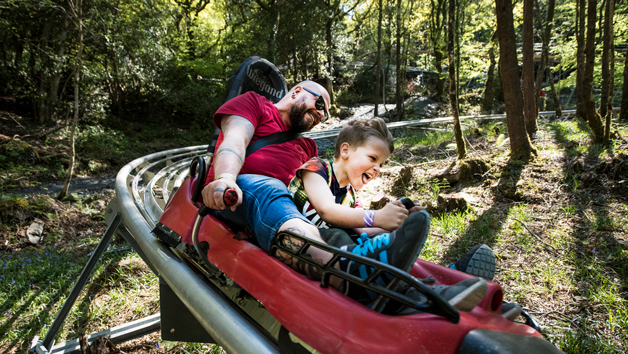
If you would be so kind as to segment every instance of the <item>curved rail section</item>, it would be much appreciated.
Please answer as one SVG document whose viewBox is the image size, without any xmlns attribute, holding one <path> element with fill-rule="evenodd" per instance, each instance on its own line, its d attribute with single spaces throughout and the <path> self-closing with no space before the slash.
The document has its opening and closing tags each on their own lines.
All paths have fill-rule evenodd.
<svg viewBox="0 0 628 354">
<path fill-rule="evenodd" d="M 153 266 L 155 271 L 170 287 L 209 334 L 229 353 L 278 353 L 277 346 L 255 328 L 210 284 L 206 282 L 190 268 L 179 260 L 168 248 L 152 235 L 151 231 L 162 213 L 167 201 L 162 197 L 170 195 L 165 190 L 171 191 L 188 173 L 188 166 L 193 157 L 205 153 L 207 146 L 195 146 L 156 153 L 139 158 L 124 166 L 117 175 L 115 185 L 116 198 L 110 203 L 107 213 L 113 215 L 119 213 L 123 216 L 123 226 L 140 248 L 144 258 Z"/>
</svg>

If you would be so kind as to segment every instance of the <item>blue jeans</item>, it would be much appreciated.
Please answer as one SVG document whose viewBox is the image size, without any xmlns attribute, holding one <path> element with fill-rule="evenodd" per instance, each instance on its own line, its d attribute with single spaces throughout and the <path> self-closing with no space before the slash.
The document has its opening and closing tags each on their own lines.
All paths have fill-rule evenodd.
<svg viewBox="0 0 628 354">
<path fill-rule="evenodd" d="M 233 212 L 229 209 L 213 211 L 213 215 L 219 218 L 243 227 L 249 226 L 254 232 L 261 247 L 268 252 L 272 241 L 281 225 L 291 219 L 300 219 L 310 224 L 312 223 L 298 211 L 286 186 L 278 179 L 260 175 L 238 175 L 236 181 L 243 193 L 243 203 Z"/>
</svg>

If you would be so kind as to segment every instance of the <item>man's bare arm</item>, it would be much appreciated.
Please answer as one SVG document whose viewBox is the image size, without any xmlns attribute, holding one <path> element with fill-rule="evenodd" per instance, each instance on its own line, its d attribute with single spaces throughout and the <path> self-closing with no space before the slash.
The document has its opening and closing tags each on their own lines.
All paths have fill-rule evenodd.
<svg viewBox="0 0 628 354">
<path fill-rule="evenodd" d="M 243 117 L 235 115 L 222 117 L 221 128 L 224 138 L 214 157 L 214 171 L 216 176 L 225 173 L 230 173 L 237 176 L 244 162 L 246 149 L 252 138 L 255 130 L 253 125 L 250 121 Z"/>
<path fill-rule="evenodd" d="M 244 162 L 246 149 L 252 138 L 255 130 L 253 124 L 248 120 L 240 116 L 230 115 L 222 118 L 221 125 L 221 129 L 223 133 L 224 139 L 215 154 L 213 164 L 215 177 L 225 174 L 230 174 L 234 177 L 238 175 Z M 242 193 L 235 181 L 228 177 L 215 180 L 207 185 L 202 191 L 203 201 L 209 208 L 220 210 L 224 209 L 223 194 L 227 189 L 235 189 L 238 195 L 238 202 L 230 209 L 234 210 L 242 201 Z"/>
</svg>

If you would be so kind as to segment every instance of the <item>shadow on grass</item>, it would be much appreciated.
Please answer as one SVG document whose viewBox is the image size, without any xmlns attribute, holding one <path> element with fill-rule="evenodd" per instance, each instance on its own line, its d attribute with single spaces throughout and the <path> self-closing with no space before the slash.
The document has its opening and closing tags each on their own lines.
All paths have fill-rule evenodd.
<svg viewBox="0 0 628 354">
<path fill-rule="evenodd" d="M 493 195 L 499 195 L 494 202 L 493 206 L 478 216 L 476 220 L 472 222 L 464 233 L 458 237 L 445 253 L 444 260 L 449 263 L 458 259 L 476 245 L 484 243 L 491 247 L 493 247 L 497 241 L 497 236 L 501 231 L 508 217 L 508 212 L 498 207 L 504 205 L 500 203 L 514 203 L 519 200 L 520 196 L 516 191 L 516 187 L 526 164 L 517 160 L 513 160 L 508 162 L 502 169 L 496 190 L 493 191 Z"/>
<path fill-rule="evenodd" d="M 54 284 L 57 288 L 49 293 L 45 293 L 44 289 L 33 292 L 25 300 L 24 297 L 30 292 L 28 287 L 22 287 L 13 292 L 9 292 L 9 297 L 0 307 L 0 311 L 7 313 L 14 306 L 16 302 L 24 302 L 19 307 L 5 322 L 0 325 L 0 333 L 4 338 L 11 329 L 19 331 L 19 336 L 15 339 L 8 343 L 3 344 L 4 349 L 9 352 L 17 346 L 23 350 L 27 350 L 31 340 L 40 333 L 41 329 L 48 325 L 50 316 L 50 312 L 54 304 L 66 295 L 66 289 L 73 284 L 73 279 L 64 274 L 51 274 L 45 269 L 43 269 L 30 279 L 31 286 L 41 287 L 48 286 L 47 280 L 53 277 L 65 277 L 64 281 L 60 284 Z M 28 312 L 34 307 L 39 305 L 39 303 L 46 304 L 41 312 L 37 313 L 32 313 Z M 20 325 L 20 322 L 28 322 L 25 326 L 18 328 L 14 328 L 15 325 Z M 25 321 L 25 317 L 30 317 Z"/>
<path fill-rule="evenodd" d="M 18 334 L 15 339 L 0 344 L 0 348 L 5 352 L 10 352 L 14 350 L 21 352 L 27 351 L 33 338 L 41 333 L 45 327 L 49 329 L 70 292 L 76 284 L 80 274 L 80 269 L 72 270 L 72 266 L 84 267 L 89 258 L 85 257 L 76 258 L 72 253 L 66 252 L 62 256 L 54 258 L 52 253 L 47 252 L 49 260 L 42 264 L 36 261 L 28 262 L 28 273 L 28 279 L 21 279 L 29 286 L 16 286 L 11 289 L 2 289 L 7 295 L 6 299 L 0 306 L 0 312 L 6 314 L 6 320 L 0 323 L 0 337 L 7 338 L 7 334 L 13 332 Z M 78 333 L 88 317 L 89 305 L 94 294 L 102 289 L 101 285 L 110 274 L 102 271 L 98 277 L 89 279 L 87 283 L 87 296 L 78 304 L 78 310 L 74 312 L 78 317 L 74 326 Z M 122 252 L 104 256 L 104 260 L 112 263 L 124 256 L 126 252 Z M 18 269 L 21 264 L 26 265 L 26 260 L 34 259 L 38 254 L 25 254 L 20 256 L 24 263 L 17 263 Z M 15 274 L 15 270 L 9 269 L 4 276 Z M 21 303 L 17 309 L 13 310 L 16 303 Z M 42 334 L 41 341 L 48 332 Z M 39 259 L 45 258 L 39 253 Z M 76 304 L 71 308 L 77 308 Z M 33 269 L 38 269 L 34 273 Z"/>
<path fill-rule="evenodd" d="M 577 309 L 572 312 L 580 315 L 569 324 L 571 328 L 576 327 L 576 331 L 569 331 L 557 342 L 568 353 L 596 352 L 603 353 L 617 352 L 616 343 L 628 343 L 628 321 L 624 317 L 628 314 L 625 310 L 628 286 L 628 253 L 619 247 L 614 237 L 617 226 L 609 212 L 612 202 L 626 202 L 627 190 L 621 186 L 616 190 L 607 183 L 599 183 L 605 181 L 604 171 L 600 171 L 600 167 L 605 163 L 601 157 L 604 152 L 612 158 L 616 155 L 612 147 L 594 143 L 584 146 L 569 139 L 569 128 L 558 123 L 550 125 L 555 138 L 565 151 L 563 167 L 564 176 L 574 213 L 580 216 L 570 236 L 573 243 L 569 249 L 570 257 L 568 261 L 574 268 L 572 283 L 578 295 L 585 299 L 574 304 Z M 590 131 L 585 122 L 577 120 L 578 128 L 592 137 Z M 603 307 L 602 320 L 604 324 L 599 323 L 600 311 L 590 312 L 591 307 Z M 604 331 L 607 327 L 617 334 L 609 338 L 608 334 L 601 336 L 600 330 Z M 591 325 L 591 316 L 598 318 L 597 325 Z"/>
</svg>

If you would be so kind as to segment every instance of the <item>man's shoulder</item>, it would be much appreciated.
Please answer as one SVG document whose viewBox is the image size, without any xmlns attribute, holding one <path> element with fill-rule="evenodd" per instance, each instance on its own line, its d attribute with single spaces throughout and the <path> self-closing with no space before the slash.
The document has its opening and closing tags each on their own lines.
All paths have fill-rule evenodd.
<svg viewBox="0 0 628 354">
<path fill-rule="evenodd" d="M 316 143 L 313 139 L 306 137 L 302 137 L 296 140 L 298 141 L 298 142 L 304 149 L 309 154 L 311 154 L 311 157 L 318 157 L 318 152 Z"/>
</svg>

